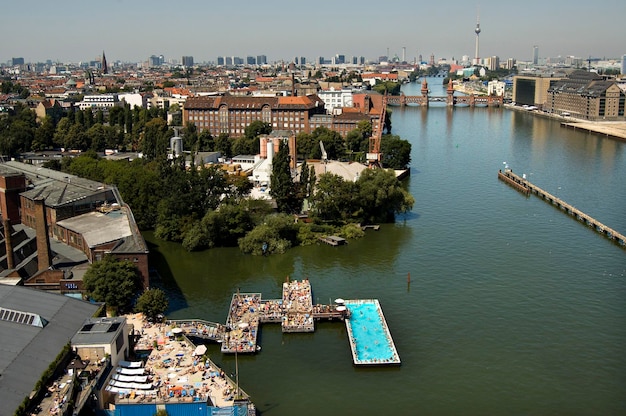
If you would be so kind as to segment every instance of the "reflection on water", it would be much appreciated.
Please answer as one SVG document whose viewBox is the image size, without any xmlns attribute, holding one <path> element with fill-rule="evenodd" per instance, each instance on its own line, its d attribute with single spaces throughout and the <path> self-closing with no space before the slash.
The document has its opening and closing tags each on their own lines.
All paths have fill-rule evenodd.
<svg viewBox="0 0 626 416">
<path fill-rule="evenodd" d="M 580 414 L 625 415 L 626 363 L 623 352 L 626 342 L 626 251 L 536 197 L 525 197 L 496 179 L 505 160 L 513 170 L 622 233 L 626 232 L 626 161 L 624 143 L 560 127 L 556 122 L 498 108 L 394 107 L 391 131 L 412 142 L 411 176 L 405 184 L 415 199 L 414 211 L 343 247 L 317 246 L 295 248 L 283 255 L 264 257 L 243 256 L 237 249 L 218 249 L 189 254 L 177 245 L 159 242 L 150 248 L 163 279 L 160 283 L 174 299 L 169 316 L 224 321 L 233 291 L 261 292 L 265 298 L 279 298 L 285 277 L 310 279 L 316 303 L 327 303 L 338 297 L 346 299 L 378 298 L 403 363 L 398 369 L 354 369 L 345 328 L 341 323 L 319 322 L 315 334 L 282 334 L 279 325 L 265 324 L 260 331 L 261 353 L 239 359 L 240 382 L 263 413 L 270 415 L 305 414 L 511 414 Z M 222 356 L 216 347 L 208 348 L 213 358 L 229 372 L 234 372 L 234 357 Z M 419 95 L 419 83 L 403 86 L 407 95 Z M 438 95 L 436 81 L 428 81 L 433 95 Z M 411 273 L 411 285 L 407 288 L 407 273 Z"/>
</svg>

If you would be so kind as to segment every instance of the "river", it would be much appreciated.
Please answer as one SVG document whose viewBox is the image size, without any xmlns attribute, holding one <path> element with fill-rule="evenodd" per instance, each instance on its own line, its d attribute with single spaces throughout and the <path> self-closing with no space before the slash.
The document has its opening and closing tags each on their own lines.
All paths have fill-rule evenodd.
<svg viewBox="0 0 626 416">
<path fill-rule="evenodd" d="M 242 255 L 238 249 L 217 249 L 188 254 L 179 245 L 160 242 L 150 233 L 144 234 L 151 248 L 151 266 L 158 269 L 171 303 L 169 318 L 198 318 L 224 323 L 233 291 L 261 292 L 264 298 L 279 298 L 284 278 L 311 280 L 315 302 L 326 303 L 335 298 L 379 298 L 403 365 L 395 368 L 354 368 L 344 324 L 321 322 L 313 334 L 282 334 L 279 325 L 263 324 L 259 341 L 263 351 L 254 356 L 239 356 L 239 381 L 263 415 L 319 414 L 438 415 L 491 415 L 538 414 L 617 415 L 626 413 L 626 250 L 535 196 L 525 197 L 496 178 L 505 161 L 513 171 L 620 232 L 626 234 L 626 143 L 560 127 L 558 122 L 504 109 L 454 108 L 434 104 L 428 109 L 417 107 L 393 108 L 391 131 L 412 143 L 411 175 L 405 183 L 416 201 L 412 212 L 343 247 L 320 246 L 295 248 L 282 255 L 259 257 Z M 234 357 L 221 355 L 216 345 L 208 347 L 213 359 L 231 374 L 235 371 Z M 429 79 L 431 95 L 445 95 L 440 79 Z M 420 83 L 403 86 L 406 95 L 419 95 Z"/>
</svg>

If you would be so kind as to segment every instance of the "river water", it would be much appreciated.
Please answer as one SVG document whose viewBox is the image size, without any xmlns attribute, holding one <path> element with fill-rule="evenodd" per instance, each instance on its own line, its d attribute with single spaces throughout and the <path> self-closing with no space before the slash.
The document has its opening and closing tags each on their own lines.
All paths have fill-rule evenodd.
<svg viewBox="0 0 626 416">
<path fill-rule="evenodd" d="M 279 325 L 263 324 L 259 341 L 263 351 L 254 356 L 239 356 L 240 385 L 251 397 L 263 415 L 320 414 L 437 415 L 501 415 L 528 414 L 615 415 L 626 413 L 626 251 L 537 197 L 522 195 L 497 179 L 497 171 L 507 163 L 512 170 L 620 232 L 626 234 L 626 143 L 560 127 L 558 122 L 504 109 L 456 108 L 433 104 L 429 109 L 417 107 L 393 108 L 391 131 L 412 143 L 411 177 L 405 183 L 416 201 L 412 212 L 344 247 L 320 246 L 295 248 L 283 255 L 257 257 L 242 255 L 238 249 L 215 249 L 199 253 L 186 253 L 179 245 L 160 242 L 149 232 L 145 236 L 151 248 L 151 266 L 158 269 L 170 299 L 169 318 L 197 318 L 224 323 L 233 291 L 261 292 L 264 298 L 279 298 L 284 278 L 311 280 L 315 302 L 327 303 L 336 298 L 378 298 L 403 364 L 395 368 L 354 368 L 344 324 L 320 322 L 314 334 L 282 334 Z M 234 356 L 222 356 L 217 345 L 208 346 L 213 359 L 231 374 L 235 371 Z M 429 79 L 431 95 L 445 95 L 440 79 Z M 403 86 L 406 95 L 419 95 L 420 83 Z"/>
</svg>

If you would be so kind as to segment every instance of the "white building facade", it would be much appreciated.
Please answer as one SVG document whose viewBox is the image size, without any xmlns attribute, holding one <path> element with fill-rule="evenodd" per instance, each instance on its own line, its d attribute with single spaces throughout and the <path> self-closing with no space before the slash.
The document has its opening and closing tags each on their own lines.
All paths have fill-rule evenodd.
<svg viewBox="0 0 626 416">
<path fill-rule="evenodd" d="M 352 90 L 348 89 L 335 90 L 333 87 L 328 90 L 319 91 L 317 94 L 321 100 L 325 103 L 325 107 L 329 114 L 340 114 L 342 110 L 335 110 L 345 107 L 353 107 L 353 94 Z"/>
</svg>

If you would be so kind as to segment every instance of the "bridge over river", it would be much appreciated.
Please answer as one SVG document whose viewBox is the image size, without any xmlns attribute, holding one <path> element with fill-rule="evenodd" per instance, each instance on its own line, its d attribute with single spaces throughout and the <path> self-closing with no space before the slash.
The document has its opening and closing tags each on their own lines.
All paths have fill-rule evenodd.
<svg viewBox="0 0 626 416">
<path fill-rule="evenodd" d="M 386 103 L 389 105 L 403 106 L 410 105 L 428 106 L 430 102 L 441 102 L 445 103 L 449 106 L 465 105 L 470 107 L 479 106 L 503 106 L 503 96 L 479 95 L 469 95 L 455 96 L 453 86 L 450 80 L 446 92 L 447 96 L 430 96 L 427 81 L 425 80 L 422 82 L 421 95 L 417 96 L 409 96 L 403 95 L 386 97 Z"/>
</svg>

